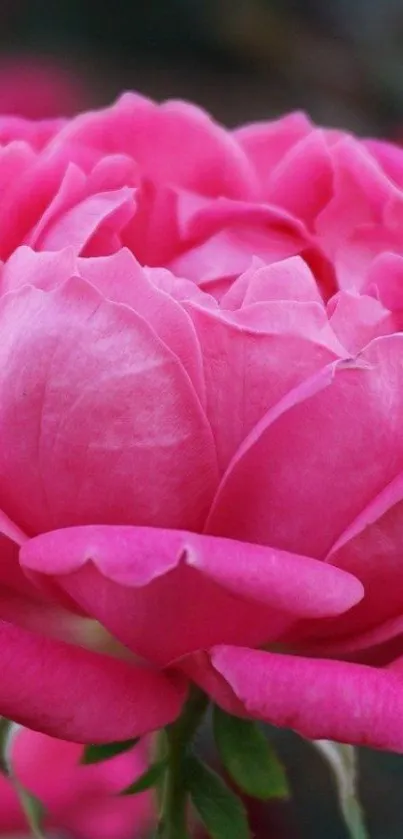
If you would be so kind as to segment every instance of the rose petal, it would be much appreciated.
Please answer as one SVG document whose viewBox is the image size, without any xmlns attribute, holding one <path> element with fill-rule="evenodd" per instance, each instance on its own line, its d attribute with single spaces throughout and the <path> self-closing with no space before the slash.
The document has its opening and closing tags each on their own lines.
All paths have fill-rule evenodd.
<svg viewBox="0 0 403 839">
<path fill-rule="evenodd" d="M 403 394 L 402 334 L 377 339 L 353 362 L 340 362 L 299 387 L 262 420 L 233 459 L 219 489 L 207 528 L 210 533 L 262 543 L 323 559 L 337 539 L 362 510 L 403 470 L 403 438 L 400 432 Z"/>
<path fill-rule="evenodd" d="M 232 285 L 230 289 L 221 302 L 221 308 L 235 310 L 242 306 L 251 305 L 256 302 L 279 300 L 291 300 L 300 302 L 323 303 L 316 281 L 315 277 L 304 260 L 299 256 L 295 256 L 267 265 L 256 259 L 248 271 L 241 275 Z"/>
<path fill-rule="evenodd" d="M 24 285 L 29 284 L 44 290 L 50 290 L 61 284 L 65 279 L 77 273 L 77 260 L 73 248 L 68 248 L 52 252 L 37 252 L 26 246 L 21 246 L 15 250 L 11 257 L 5 263 L 1 279 L 1 286 L 3 294 L 17 289 Z"/>
<path fill-rule="evenodd" d="M 233 647 L 219 647 L 211 652 L 212 665 L 226 681 L 244 707 L 246 715 L 277 725 L 294 729 L 305 737 L 313 739 L 330 739 L 343 742 L 403 752 L 403 735 L 401 721 L 403 710 L 403 679 L 391 670 L 378 669 L 341 662 L 280 655 Z"/>
<path fill-rule="evenodd" d="M 119 233 L 132 217 L 135 211 L 135 203 L 132 189 L 124 187 L 118 190 L 101 193 L 86 198 L 66 212 L 64 212 L 58 220 L 51 222 L 41 236 L 41 248 L 45 250 L 58 250 L 67 246 L 74 248 L 77 254 L 82 252 L 89 243 L 92 237 L 105 225 L 108 230 L 112 228 L 114 232 Z"/>
<path fill-rule="evenodd" d="M 166 346 L 174 353 L 191 378 L 201 402 L 205 403 L 205 385 L 201 352 L 195 329 L 191 319 L 182 306 L 178 304 L 174 298 L 152 282 L 152 269 L 148 272 L 143 269 L 128 249 L 124 248 L 109 257 L 90 259 L 78 259 L 78 269 L 83 277 L 92 283 L 109 299 L 126 304 L 146 320 Z M 172 277 L 173 284 L 176 278 Z"/>
<path fill-rule="evenodd" d="M 332 197 L 333 187 L 333 170 L 332 159 L 322 131 L 317 130 L 311 132 L 308 136 L 303 138 L 286 153 L 272 174 L 268 184 L 265 197 L 270 203 L 283 207 L 295 217 L 304 221 L 312 228 L 318 214 L 328 203 Z"/>
<path fill-rule="evenodd" d="M 239 447 L 258 422 L 290 391 L 334 359 L 347 354 L 331 333 L 324 310 L 315 303 L 300 303 L 292 301 L 279 301 L 267 302 L 244 308 L 236 313 L 226 313 L 196 305 L 191 301 L 185 305 L 194 322 L 202 351 L 206 382 L 207 410 L 216 443 L 219 466 L 223 472 Z"/>
<path fill-rule="evenodd" d="M 0 689 L 0 713 L 7 718 L 60 738 L 77 742 L 94 743 L 128 739 L 167 724 L 175 719 L 185 698 L 185 686 L 180 680 L 176 682 L 160 673 L 66 644 L 33 634 L 2 621 L 0 625 L 0 663 L 2 674 Z"/>
<path fill-rule="evenodd" d="M 264 197 L 272 176 L 278 164 L 295 144 L 312 132 L 313 127 L 307 116 L 301 112 L 295 112 L 276 120 L 255 123 L 241 127 L 234 131 L 234 135 L 255 168 L 258 182 L 261 186 L 261 192 Z"/>
<path fill-rule="evenodd" d="M 256 644 L 277 637 L 299 617 L 320 617 L 344 612 L 362 597 L 362 586 L 353 577 L 329 565 L 253 545 L 169 530 L 99 526 L 62 530 L 42 535 L 30 541 L 21 551 L 21 562 L 24 569 L 46 584 L 49 579 L 53 592 L 56 586 L 90 616 L 94 617 L 136 654 L 164 664 L 196 650 L 219 642 Z"/>
<path fill-rule="evenodd" d="M 343 290 L 333 297 L 328 305 L 329 321 L 331 326 L 340 341 L 352 355 L 359 353 L 364 347 L 377 337 L 395 332 L 397 324 L 396 318 L 384 307 L 380 301 L 371 296 L 354 294 Z"/>
<path fill-rule="evenodd" d="M 90 522 L 156 524 L 163 526 L 185 525 L 196 529 L 202 525 L 216 484 L 215 450 L 208 423 L 188 377 L 178 359 L 162 344 L 146 322 L 130 309 L 105 300 L 85 281 L 74 277 L 48 294 L 30 286 L 5 296 L 0 303 L 1 344 L 0 351 L 0 425 L 4 443 L 0 455 L 0 495 L 8 514 L 31 534 L 66 525 Z"/>
<path fill-rule="evenodd" d="M 172 101 L 159 105 L 139 95 L 126 93 L 111 107 L 101 111 L 84 114 L 69 122 L 59 136 L 58 141 L 87 146 L 93 150 L 101 150 L 103 155 L 119 153 L 127 154 L 139 164 L 143 174 L 158 182 L 172 183 L 208 195 L 249 196 L 255 185 L 253 172 L 243 151 L 231 135 L 216 123 L 202 110 L 188 103 Z M 186 147 L 186 154 L 177 154 L 180 147 Z"/>
</svg>

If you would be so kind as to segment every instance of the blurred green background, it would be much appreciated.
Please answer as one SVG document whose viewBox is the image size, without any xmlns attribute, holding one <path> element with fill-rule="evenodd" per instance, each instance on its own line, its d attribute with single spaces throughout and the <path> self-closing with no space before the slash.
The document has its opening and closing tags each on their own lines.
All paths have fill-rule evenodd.
<svg viewBox="0 0 403 839">
<path fill-rule="evenodd" d="M 318 122 L 350 128 L 362 134 L 383 135 L 403 141 L 403 0 L 136 0 L 115 0 L 106 3 L 83 0 L 0 0 L 0 65 L 26 66 L 15 89 L 0 83 L 0 111 L 24 111 L 31 106 L 24 87 L 24 73 L 32 80 L 32 67 L 57 68 L 66 75 L 68 91 L 63 97 L 62 112 L 109 103 L 123 89 L 134 88 L 158 98 L 183 97 L 199 102 L 228 125 L 275 116 L 288 109 L 303 108 Z M 253 808 L 253 825 L 258 839 L 347 839 L 328 772 L 315 751 L 292 734 L 271 733 L 287 766 L 294 794 L 292 803 Z M 361 788 L 371 839 L 400 839 L 403 835 L 403 758 L 362 750 L 360 757 L 362 769 Z M 50 116 L 59 107 L 57 99 L 46 103 L 44 95 L 32 105 L 38 116 Z"/>
</svg>

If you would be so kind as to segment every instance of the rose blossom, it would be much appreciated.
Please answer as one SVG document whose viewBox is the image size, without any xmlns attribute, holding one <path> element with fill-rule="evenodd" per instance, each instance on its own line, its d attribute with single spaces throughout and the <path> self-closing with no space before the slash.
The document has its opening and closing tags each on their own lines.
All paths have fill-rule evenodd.
<svg viewBox="0 0 403 839">
<path fill-rule="evenodd" d="M 80 765 L 83 747 L 77 744 L 54 739 L 44 734 L 21 728 L 14 736 L 10 757 L 16 777 L 21 784 L 35 794 L 44 803 L 46 810 L 46 828 L 50 831 L 62 831 L 76 839 L 134 839 L 134 835 L 142 835 L 150 823 L 151 809 L 150 795 L 128 796 L 118 796 L 119 792 L 127 786 L 146 768 L 147 748 L 144 742 L 128 752 L 102 763 L 86 766 Z M 26 821 L 17 795 L 11 782 L 0 774 L 0 833 L 20 837 L 27 832 Z"/>
<path fill-rule="evenodd" d="M 192 105 L 173 102 L 159 106 L 129 93 L 106 111 L 85 114 L 65 123 L 36 124 L 6 118 L 0 121 L 1 157 L 0 256 L 4 260 L 0 306 L 0 492 L 2 551 L 0 713 L 51 734 L 79 741 L 122 740 L 166 724 L 178 716 L 192 679 L 227 710 L 293 728 L 307 736 L 403 750 L 402 608 L 403 464 L 403 152 L 396 147 L 317 128 L 301 114 L 228 132 Z"/>
</svg>

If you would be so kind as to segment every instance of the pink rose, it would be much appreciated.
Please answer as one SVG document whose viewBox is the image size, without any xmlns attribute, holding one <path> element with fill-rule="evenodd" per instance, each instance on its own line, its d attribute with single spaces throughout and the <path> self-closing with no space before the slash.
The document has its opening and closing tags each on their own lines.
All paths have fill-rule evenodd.
<svg viewBox="0 0 403 839">
<path fill-rule="evenodd" d="M 28 729 L 21 729 L 15 736 L 11 753 L 13 768 L 19 782 L 39 797 L 46 807 L 46 826 L 48 830 L 62 831 L 76 839 L 133 839 L 136 834 L 142 835 L 151 818 L 150 796 L 146 794 L 135 796 L 118 796 L 119 792 L 131 783 L 146 768 L 147 750 L 145 743 L 138 744 L 136 748 L 105 762 L 87 766 L 81 765 L 82 747 L 74 743 L 57 740 Z M 16 793 L 10 781 L 0 774 L 0 833 L 18 837 L 27 832 L 27 825 Z"/>
<path fill-rule="evenodd" d="M 403 236 L 403 152 L 396 147 L 314 127 L 304 115 L 227 132 L 194 106 L 181 103 L 156 104 L 128 93 L 113 108 L 80 116 L 61 127 L 2 119 L 0 252 L 4 261 L 0 307 L 0 491 L 2 550 L 0 713 L 51 734 L 78 741 L 121 740 L 165 725 L 179 714 L 191 679 L 202 687 L 225 709 L 293 728 L 305 735 L 403 751 L 403 568 L 401 557 L 403 530 Z"/>
</svg>

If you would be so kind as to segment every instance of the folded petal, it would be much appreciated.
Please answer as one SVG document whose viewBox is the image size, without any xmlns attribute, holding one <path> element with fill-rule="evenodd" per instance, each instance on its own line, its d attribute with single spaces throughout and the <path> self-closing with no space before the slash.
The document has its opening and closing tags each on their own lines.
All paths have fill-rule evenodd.
<svg viewBox="0 0 403 839">
<path fill-rule="evenodd" d="M 4 265 L 1 280 L 1 290 L 3 294 L 17 289 L 24 285 L 29 284 L 44 290 L 50 290 L 60 284 L 69 277 L 77 273 L 77 259 L 73 248 L 66 248 L 61 250 L 48 252 L 38 252 L 24 245 L 16 249 Z"/>
<path fill-rule="evenodd" d="M 350 608 L 362 597 L 362 587 L 354 577 L 326 564 L 304 557 L 290 555 L 268 548 L 178 531 L 143 528 L 97 526 L 66 529 L 45 534 L 29 541 L 21 550 L 20 559 L 24 569 L 53 590 L 57 587 L 90 616 L 95 617 L 114 635 L 137 654 L 164 663 L 199 649 L 204 649 L 220 641 L 257 644 L 279 635 L 299 617 L 322 617 L 340 613 Z"/>
<path fill-rule="evenodd" d="M 328 309 L 330 326 L 346 349 L 354 356 L 368 344 L 377 337 L 395 332 L 398 325 L 397 318 L 374 297 L 367 295 L 341 291 L 331 299 Z"/>
<path fill-rule="evenodd" d="M 201 285 L 211 284 L 223 278 L 234 278 L 249 268 L 254 256 L 261 258 L 266 263 L 271 263 L 302 252 L 310 244 L 310 239 L 302 223 L 280 208 L 270 205 L 229 200 L 222 198 L 210 203 L 197 201 L 191 196 L 179 196 L 178 215 L 182 240 L 188 245 L 185 251 L 182 247 L 179 255 L 170 262 L 169 266 L 175 274 L 191 279 Z"/>
<path fill-rule="evenodd" d="M 284 208 L 294 216 L 306 222 L 308 226 L 313 227 L 317 215 L 327 204 L 332 197 L 333 187 L 333 168 L 331 156 L 322 131 L 317 130 L 302 139 L 288 151 L 273 172 L 266 191 L 266 201 Z"/>
<path fill-rule="evenodd" d="M 13 179 L 7 171 L 7 189 L 3 196 L 0 211 L 0 254 L 3 259 L 8 258 L 16 248 L 27 240 L 49 205 L 57 194 L 65 178 L 69 161 L 65 149 L 57 145 L 51 152 L 47 150 L 36 157 L 30 149 L 30 158 L 26 165 Z M 1 155 L 0 157 L 0 177 L 1 175 Z"/>
<path fill-rule="evenodd" d="M 0 713 L 7 718 L 60 738 L 77 742 L 94 743 L 128 739 L 168 724 L 179 714 L 186 692 L 185 683 L 179 679 L 175 680 L 157 672 L 34 634 L 2 621 L 0 625 L 0 664 L 2 675 L 0 690 Z"/>
<path fill-rule="evenodd" d="M 267 265 L 255 259 L 250 269 L 239 277 L 222 300 L 221 308 L 235 310 L 241 307 L 258 302 L 279 300 L 283 301 L 289 300 L 322 304 L 323 302 L 315 277 L 304 260 L 299 255 Z"/>
<path fill-rule="evenodd" d="M 97 194 L 84 199 L 79 203 L 64 213 L 57 219 L 50 222 L 47 229 L 41 234 L 41 249 L 54 251 L 68 246 L 74 248 L 77 253 L 81 253 L 89 244 L 93 236 L 106 228 L 106 232 L 110 235 L 111 230 L 115 233 L 119 233 L 132 217 L 135 211 L 135 200 L 131 189 L 125 187 L 121 189 Z M 98 250 L 98 254 L 108 253 L 108 247 Z M 100 244 L 99 237 L 96 243 Z"/>
<path fill-rule="evenodd" d="M 233 133 L 238 142 L 245 151 L 249 159 L 254 166 L 263 197 L 278 164 L 295 144 L 312 132 L 313 127 L 307 116 L 301 112 L 295 112 L 276 120 L 256 122 L 236 129 Z"/>
<path fill-rule="evenodd" d="M 225 681 L 243 706 L 245 715 L 279 726 L 290 728 L 311 739 L 325 739 L 389 750 L 403 752 L 403 734 L 401 722 L 403 711 L 403 677 L 392 669 L 379 669 L 336 661 L 281 655 L 233 647 L 218 647 L 211 652 L 212 666 Z"/>
</svg>

